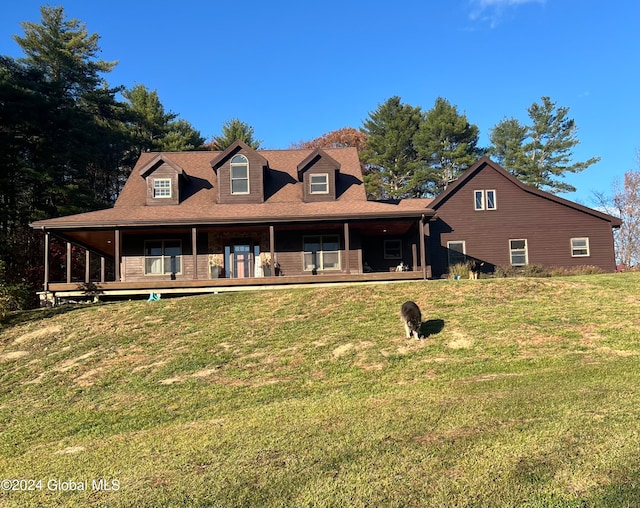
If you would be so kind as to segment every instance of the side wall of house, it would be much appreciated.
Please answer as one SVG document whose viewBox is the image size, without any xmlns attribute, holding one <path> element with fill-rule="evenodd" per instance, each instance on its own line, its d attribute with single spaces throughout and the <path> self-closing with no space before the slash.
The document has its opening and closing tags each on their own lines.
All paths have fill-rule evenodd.
<svg viewBox="0 0 640 508">
<path fill-rule="evenodd" d="M 525 191 L 493 169 L 486 168 L 475 175 L 438 207 L 437 214 L 438 219 L 430 224 L 431 254 L 434 276 L 438 277 L 448 271 L 448 242 L 464 242 L 466 256 L 485 262 L 488 268 L 495 266 L 511 266 L 510 240 L 526 240 L 528 264 L 538 264 L 550 267 L 573 267 L 585 265 L 596 266 L 606 271 L 615 271 L 615 258 L 613 250 L 613 237 L 610 223 L 606 221 L 556 202 Z M 474 210 L 475 191 L 495 191 L 496 210 Z M 572 256 L 571 238 L 588 238 L 589 255 L 584 257 Z"/>
</svg>

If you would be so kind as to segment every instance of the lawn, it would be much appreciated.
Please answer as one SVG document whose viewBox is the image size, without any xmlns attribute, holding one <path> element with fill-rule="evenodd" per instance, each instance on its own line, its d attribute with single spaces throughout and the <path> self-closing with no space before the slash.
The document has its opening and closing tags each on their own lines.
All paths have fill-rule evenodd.
<svg viewBox="0 0 640 508">
<path fill-rule="evenodd" d="M 73 306 L 10 314 L 0 331 L 0 506 L 5 507 L 338 507 L 636 507 L 640 499 L 640 273 L 536 279 L 526 278 L 419 282 L 263 291 Z M 400 304 L 410 298 L 422 307 L 426 339 L 406 341 L 399 317 Z"/>
</svg>

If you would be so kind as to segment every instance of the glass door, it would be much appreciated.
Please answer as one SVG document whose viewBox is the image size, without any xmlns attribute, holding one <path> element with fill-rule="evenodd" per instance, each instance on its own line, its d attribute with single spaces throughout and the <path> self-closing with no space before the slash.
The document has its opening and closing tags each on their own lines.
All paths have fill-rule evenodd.
<svg viewBox="0 0 640 508">
<path fill-rule="evenodd" d="M 246 244 L 237 244 L 233 246 L 232 260 L 233 266 L 233 273 L 235 278 L 243 278 L 251 276 L 251 246 Z"/>
</svg>

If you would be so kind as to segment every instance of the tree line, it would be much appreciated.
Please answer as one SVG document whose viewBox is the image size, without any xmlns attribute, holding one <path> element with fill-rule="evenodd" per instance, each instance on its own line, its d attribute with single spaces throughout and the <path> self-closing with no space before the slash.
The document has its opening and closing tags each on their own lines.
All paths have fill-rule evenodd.
<svg viewBox="0 0 640 508">
<path fill-rule="evenodd" d="M 0 154 L 4 163 L 0 176 L 0 283 L 29 282 L 35 288 L 42 282 L 42 237 L 28 227 L 35 220 L 111 207 L 142 151 L 223 150 L 238 138 L 258 150 L 262 142 L 254 137 L 254 128 L 236 118 L 223 123 L 222 132 L 207 142 L 189 122 L 164 108 L 156 91 L 139 84 L 129 88 L 110 85 L 105 77 L 117 64 L 100 59 L 99 35 L 90 33 L 82 21 L 66 18 L 62 7 L 44 6 L 39 23 L 22 22 L 23 35 L 14 36 L 24 55 L 18 59 L 0 55 Z M 392 97 L 372 111 L 359 129 L 348 127 L 324 134 L 317 139 L 291 144 L 295 147 L 355 146 L 359 152 L 368 198 L 376 199 L 435 196 L 441 192 L 482 155 L 488 154 L 524 182 L 553 192 L 574 190 L 561 179 L 564 173 L 580 171 L 599 159 L 573 163 L 571 150 L 578 142 L 574 120 L 568 118 L 568 111 L 546 97 L 529 108 L 530 125 L 523 125 L 515 118 L 506 118 L 491 130 L 491 147 L 478 147 L 479 129 L 444 98 L 438 98 L 430 111 L 403 103 L 399 97 Z"/>
</svg>

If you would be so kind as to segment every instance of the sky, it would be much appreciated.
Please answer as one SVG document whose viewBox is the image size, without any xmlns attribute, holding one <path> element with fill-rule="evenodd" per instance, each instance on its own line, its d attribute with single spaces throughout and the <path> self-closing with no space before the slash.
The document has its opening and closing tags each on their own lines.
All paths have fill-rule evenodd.
<svg viewBox="0 0 640 508">
<path fill-rule="evenodd" d="M 81 20 L 89 32 L 100 35 L 101 59 L 119 62 L 105 77 L 109 85 L 130 87 L 139 84 L 156 91 L 165 109 L 190 122 L 207 140 L 221 132 L 223 123 L 236 117 L 252 127 L 263 148 L 282 149 L 343 127 L 360 128 L 371 113 L 391 97 L 399 96 L 404 103 L 430 110 L 438 97 L 444 97 L 480 129 L 480 146 L 488 146 L 490 130 L 502 119 L 510 116 L 528 124 L 527 108 L 547 95 L 560 107 L 567 107 L 578 128 L 579 145 L 573 149 L 573 162 L 600 156 L 600 162 L 564 179 L 579 190 L 561 196 L 588 206 L 596 206 L 595 191 L 610 195 L 627 170 L 640 169 L 640 85 L 640 2 L 636 0 L 322 0 L 220 2 L 209 0 L 166 1 L 112 0 L 105 2 L 67 0 L 49 4 L 64 7 L 66 17 Z M 23 57 L 12 35 L 24 33 L 20 22 L 40 22 L 40 2 L 0 0 L 0 55 Z"/>
</svg>

